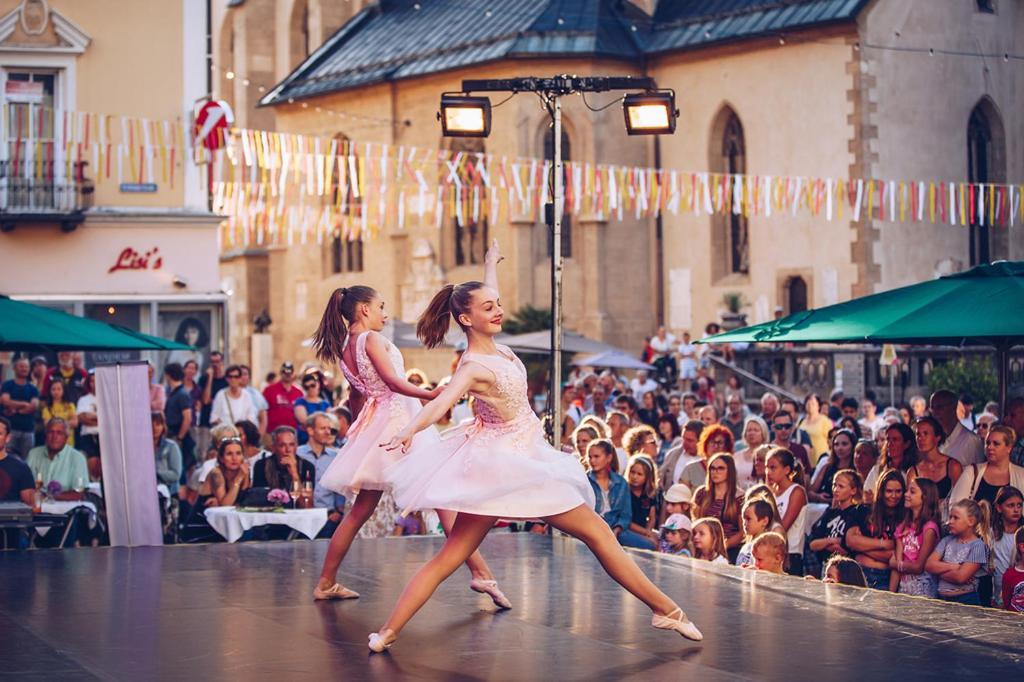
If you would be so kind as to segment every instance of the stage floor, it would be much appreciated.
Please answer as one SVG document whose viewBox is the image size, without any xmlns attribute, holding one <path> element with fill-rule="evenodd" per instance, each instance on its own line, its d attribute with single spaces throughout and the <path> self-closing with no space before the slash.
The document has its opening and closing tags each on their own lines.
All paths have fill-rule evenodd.
<svg viewBox="0 0 1024 682">
<path fill-rule="evenodd" d="M 998 612 L 779 577 L 638 552 L 633 554 L 645 572 L 683 606 L 706 635 L 702 644 L 650 628 L 648 610 L 611 581 L 582 545 L 572 540 L 493 531 L 482 548 L 515 609 L 495 614 L 488 598 L 468 590 L 468 570 L 460 569 L 411 622 L 390 654 L 369 656 L 365 638 L 383 622 L 409 575 L 439 547 L 442 539 L 419 537 L 356 541 L 343 570 L 343 583 L 363 594 L 360 600 L 315 604 L 310 596 L 327 542 L 255 543 L 156 548 L 55 550 L 0 553 L 0 676 L 23 680 L 46 679 L 284 681 L 291 680 L 625 680 L 740 679 L 797 680 L 966 678 L 1015 679 L 1024 667 L 1024 618 Z"/>
</svg>

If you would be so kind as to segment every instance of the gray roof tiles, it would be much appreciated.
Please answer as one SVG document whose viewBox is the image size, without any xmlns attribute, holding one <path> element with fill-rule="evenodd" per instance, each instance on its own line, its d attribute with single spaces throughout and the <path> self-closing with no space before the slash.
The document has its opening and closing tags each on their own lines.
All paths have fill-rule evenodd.
<svg viewBox="0 0 1024 682">
<path fill-rule="evenodd" d="M 496 61 L 501 59 L 571 56 L 620 58 L 629 61 L 641 61 L 645 56 L 690 49 L 782 31 L 854 19 L 867 0 L 661 0 L 653 18 L 619 0 L 433 0 L 385 0 L 360 12 L 260 101 L 262 105 Z"/>
</svg>

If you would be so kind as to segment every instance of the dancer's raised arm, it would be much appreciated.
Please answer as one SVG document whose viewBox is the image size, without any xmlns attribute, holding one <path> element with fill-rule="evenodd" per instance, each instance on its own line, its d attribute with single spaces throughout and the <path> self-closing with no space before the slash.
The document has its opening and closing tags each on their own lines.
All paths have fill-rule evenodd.
<svg viewBox="0 0 1024 682">
<path fill-rule="evenodd" d="M 492 288 L 498 292 L 497 264 L 504 259 L 500 252 L 497 239 L 494 238 L 485 256 L 484 282 L 485 286 Z"/>
<path fill-rule="evenodd" d="M 408 448 L 414 435 L 438 421 L 473 388 L 484 392 L 494 381 L 493 373 L 481 365 L 468 361 L 460 367 L 441 393 L 424 407 L 413 421 L 388 442 L 380 445 L 390 451 L 400 448 L 404 453 Z"/>
<path fill-rule="evenodd" d="M 387 342 L 383 336 L 375 332 L 370 332 L 366 342 L 366 352 L 374 367 L 381 379 L 393 392 L 422 400 L 432 400 L 440 394 L 441 389 L 425 390 L 413 384 L 396 372 L 388 353 Z"/>
</svg>

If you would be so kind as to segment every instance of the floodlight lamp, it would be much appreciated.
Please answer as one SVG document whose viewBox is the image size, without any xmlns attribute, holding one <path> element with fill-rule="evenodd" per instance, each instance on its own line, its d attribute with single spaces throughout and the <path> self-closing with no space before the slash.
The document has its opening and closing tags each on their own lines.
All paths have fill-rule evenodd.
<svg viewBox="0 0 1024 682">
<path fill-rule="evenodd" d="M 667 90 L 653 92 L 630 94 L 625 96 L 623 100 L 623 108 L 627 133 L 633 135 L 669 134 L 674 133 L 678 114 L 674 101 L 674 91 Z"/>
<path fill-rule="evenodd" d="M 491 126 L 491 104 L 489 98 L 454 94 L 442 94 L 440 110 L 437 116 L 441 122 L 443 135 L 449 137 L 488 137 Z"/>
</svg>

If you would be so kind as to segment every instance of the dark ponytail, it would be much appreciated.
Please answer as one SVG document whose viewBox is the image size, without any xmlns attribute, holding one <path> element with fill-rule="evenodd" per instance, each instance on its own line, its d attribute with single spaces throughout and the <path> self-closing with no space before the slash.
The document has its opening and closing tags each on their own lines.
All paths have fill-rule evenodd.
<svg viewBox="0 0 1024 682">
<path fill-rule="evenodd" d="M 462 326 L 458 319 L 459 315 L 468 313 L 473 292 L 486 286 L 478 281 L 471 281 L 456 285 L 447 284 L 434 296 L 417 322 L 416 332 L 419 339 L 429 348 L 435 348 L 443 342 L 450 326 L 450 318 L 454 317 L 457 323 Z"/>
<path fill-rule="evenodd" d="M 336 289 L 332 294 L 327 304 L 319 326 L 313 337 L 313 346 L 319 361 L 330 363 L 335 362 L 340 363 L 348 332 L 348 325 L 354 321 L 356 305 L 370 303 L 378 294 L 373 288 L 365 286 L 354 286 Z"/>
</svg>

